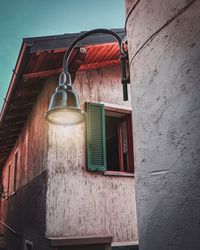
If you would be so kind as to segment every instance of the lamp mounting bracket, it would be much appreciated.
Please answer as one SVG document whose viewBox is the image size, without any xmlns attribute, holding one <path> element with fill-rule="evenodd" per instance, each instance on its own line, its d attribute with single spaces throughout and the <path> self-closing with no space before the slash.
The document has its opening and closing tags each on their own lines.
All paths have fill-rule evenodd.
<svg viewBox="0 0 200 250">
<path fill-rule="evenodd" d="M 127 75 L 126 64 L 126 63 L 128 60 L 128 53 L 126 49 L 125 51 L 125 44 L 127 44 L 127 38 L 126 38 L 122 40 L 119 35 L 115 32 L 111 30 L 107 29 L 95 29 L 85 32 L 75 39 L 71 44 L 67 50 L 64 55 L 63 62 L 63 71 L 61 74 L 69 74 L 69 68 L 68 70 L 69 64 L 69 59 L 71 54 L 73 50 L 77 45 L 80 41 L 89 36 L 96 34 L 108 34 L 114 37 L 117 41 L 119 46 L 120 54 L 121 75 L 121 82 L 123 86 L 123 100 L 126 101 L 128 100 L 128 93 L 127 84 L 130 83 L 129 78 Z M 62 75 L 61 79 L 60 79 L 63 84 L 63 75 Z"/>
</svg>

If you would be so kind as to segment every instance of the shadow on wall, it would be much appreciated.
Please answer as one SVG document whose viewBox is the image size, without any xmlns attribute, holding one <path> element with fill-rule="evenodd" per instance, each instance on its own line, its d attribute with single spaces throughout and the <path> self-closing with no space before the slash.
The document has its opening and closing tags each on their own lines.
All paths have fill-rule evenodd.
<svg viewBox="0 0 200 250">
<path fill-rule="evenodd" d="M 199 233 L 200 227 L 200 215 L 199 211 L 200 207 L 200 198 L 199 200 L 200 186 L 195 185 L 197 184 L 200 177 L 200 172 L 199 165 L 194 168 L 190 169 L 190 174 L 189 178 L 183 175 L 181 171 L 182 165 L 179 173 L 177 170 L 158 175 L 152 176 L 140 182 L 141 187 L 138 186 L 138 195 L 140 195 L 140 203 L 142 203 L 139 213 L 142 213 L 142 218 L 139 224 L 141 225 L 140 232 L 144 240 L 140 242 L 141 249 L 146 249 L 153 250 L 157 249 L 168 250 L 175 250 L 179 249 L 184 250 L 192 249 L 196 250 L 199 249 L 200 243 Z M 192 234 L 192 238 L 187 236 Z M 148 196 L 148 200 L 144 198 Z M 137 219 L 140 220 L 141 216 Z M 199 157 L 199 163 L 200 161 L 200 155 Z"/>
<path fill-rule="evenodd" d="M 46 171 L 21 188 L 14 194 L 7 199 L 9 200 L 3 201 L 7 203 L 7 214 L 6 223 L 10 226 L 16 231 L 22 234 L 22 239 L 18 238 L 18 239 L 10 233 L 7 233 L 6 235 L 8 242 L 8 250 L 16 250 L 16 245 L 18 244 L 20 250 L 23 249 L 24 241 L 27 240 L 33 242 L 34 248 L 36 250 L 44 250 L 49 249 L 47 242 L 45 239 L 45 234 L 46 202 Z"/>
</svg>

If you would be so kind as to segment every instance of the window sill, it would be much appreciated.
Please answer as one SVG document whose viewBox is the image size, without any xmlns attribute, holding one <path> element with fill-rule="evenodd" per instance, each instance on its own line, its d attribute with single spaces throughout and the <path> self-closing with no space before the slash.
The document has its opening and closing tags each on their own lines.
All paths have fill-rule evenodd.
<svg viewBox="0 0 200 250">
<path fill-rule="evenodd" d="M 76 237 L 49 237 L 48 240 L 50 241 L 50 245 L 54 247 L 72 246 L 82 245 L 86 245 L 101 244 L 101 245 L 106 244 L 111 244 L 112 240 L 112 236 L 108 235 L 109 236 L 97 236 L 99 237 L 94 236 Z"/>
<path fill-rule="evenodd" d="M 112 242 L 111 245 L 112 247 L 116 247 L 131 246 L 138 246 L 139 244 L 139 242 L 137 241 L 129 241 L 125 242 Z"/>
<path fill-rule="evenodd" d="M 117 171 L 105 171 L 104 170 L 103 175 L 107 176 L 111 176 L 126 177 L 134 177 L 134 173 L 130 173 Z"/>
</svg>

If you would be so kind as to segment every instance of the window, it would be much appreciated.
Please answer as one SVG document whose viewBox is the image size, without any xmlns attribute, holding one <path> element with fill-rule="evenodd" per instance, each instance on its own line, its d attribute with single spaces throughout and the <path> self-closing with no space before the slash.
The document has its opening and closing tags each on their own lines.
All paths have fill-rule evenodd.
<svg viewBox="0 0 200 250">
<path fill-rule="evenodd" d="M 107 110 L 106 111 L 106 118 L 105 116 L 106 122 L 106 152 L 107 170 L 114 171 L 129 172 L 133 172 L 133 160 L 132 139 L 131 116 L 131 114 L 127 114 L 122 112 L 115 112 Z"/>
<path fill-rule="evenodd" d="M 18 156 L 18 149 L 15 153 L 14 158 L 14 164 L 11 162 L 9 163 L 7 171 L 7 194 L 6 196 L 7 198 L 15 193 L 17 188 L 17 172 Z"/>
<path fill-rule="evenodd" d="M 131 116 L 131 112 L 127 110 L 122 110 L 111 108 L 105 108 L 103 104 L 87 103 L 87 160 L 88 170 L 95 171 L 113 171 L 133 173 L 133 154 L 132 135 Z"/>
<path fill-rule="evenodd" d="M 13 192 L 16 192 L 17 186 L 17 172 L 18 158 L 18 149 L 15 153 L 15 154 L 14 158 L 15 156 L 14 160 L 14 172 L 13 187 Z"/>
<path fill-rule="evenodd" d="M 30 240 L 25 240 L 25 243 L 24 250 L 32 250 L 33 248 L 33 242 L 29 241 Z"/>
<path fill-rule="evenodd" d="M 10 193 L 10 176 L 11 166 L 11 162 L 8 167 L 8 173 L 7 186 L 7 197 L 9 197 Z"/>
</svg>

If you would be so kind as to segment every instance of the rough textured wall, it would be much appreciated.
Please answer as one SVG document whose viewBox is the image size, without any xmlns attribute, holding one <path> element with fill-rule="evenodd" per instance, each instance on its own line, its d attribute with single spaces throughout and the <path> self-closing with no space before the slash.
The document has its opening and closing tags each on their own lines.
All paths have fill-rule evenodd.
<svg viewBox="0 0 200 250">
<path fill-rule="evenodd" d="M 49 250 L 49 245 L 47 240 L 45 238 L 46 220 L 46 185 L 47 181 L 46 170 L 43 173 L 31 180 L 25 185 L 18 190 L 15 195 L 12 195 L 7 201 L 7 210 L 6 223 L 18 232 L 22 234 L 22 237 L 17 237 L 8 231 L 6 233 L 6 237 L 8 244 L 8 250 L 20 250 L 25 249 L 24 244 L 25 240 L 33 241 L 34 249 L 37 250 Z"/>
<path fill-rule="evenodd" d="M 16 231 L 22 233 L 22 245 L 24 238 L 33 241 L 34 249 L 46 249 L 45 235 L 46 209 L 46 163 L 45 165 L 48 145 L 47 142 L 47 125 L 44 119 L 44 113 L 47 109 L 49 98 L 48 90 L 44 88 L 40 95 L 39 95 L 36 103 L 22 131 L 16 144 L 11 153 L 3 170 L 3 175 L 2 173 L 4 190 L 7 193 L 8 185 L 8 167 L 10 164 L 10 196 L 6 199 L 2 199 L 1 203 L 2 209 L 2 219 Z M 18 149 L 17 176 L 17 191 L 13 193 L 15 154 L 17 147 Z M 10 234 L 8 235 L 9 243 L 9 249 L 16 249 L 16 238 Z"/>
<path fill-rule="evenodd" d="M 172 0 L 167 1 L 159 0 L 147 0 L 135 1 L 127 0 L 127 27 L 131 74 L 131 84 L 133 115 L 133 122 L 136 175 L 136 194 L 140 250 L 189 250 L 187 249 L 198 250 L 200 245 L 200 212 L 200 181 L 200 114 L 200 35 L 200 1 Z"/>
<path fill-rule="evenodd" d="M 134 178 L 130 177 L 117 177 L 103 176 L 102 173 L 92 173 L 86 171 L 85 136 L 85 124 L 66 128 L 49 125 L 48 173 L 47 198 L 47 236 L 87 236 L 114 235 L 114 241 L 130 241 L 137 240 L 137 232 L 135 206 L 134 185 Z M 130 106 L 130 102 L 122 102 L 122 87 L 120 81 L 120 75 L 119 66 L 113 66 L 106 69 L 93 70 L 85 72 L 78 73 L 75 88 L 78 92 L 82 101 L 83 107 L 86 101 L 98 102 L 103 101 L 111 103 Z M 55 86 L 49 86 L 50 89 L 54 90 Z"/>
<path fill-rule="evenodd" d="M 44 118 L 44 114 L 48 108 L 49 96 L 48 89 L 44 88 L 38 97 L 35 105 L 32 111 L 30 109 L 30 114 L 24 127 L 4 167 L 2 176 L 3 180 L 4 191 L 7 192 L 8 176 L 8 166 L 11 165 L 10 180 L 10 186 L 11 194 L 13 191 L 14 166 L 15 162 L 15 153 L 18 148 L 17 176 L 17 191 L 35 177 L 42 173 L 46 168 L 45 162 L 46 162 L 48 144 L 47 146 L 47 124 Z"/>
</svg>

